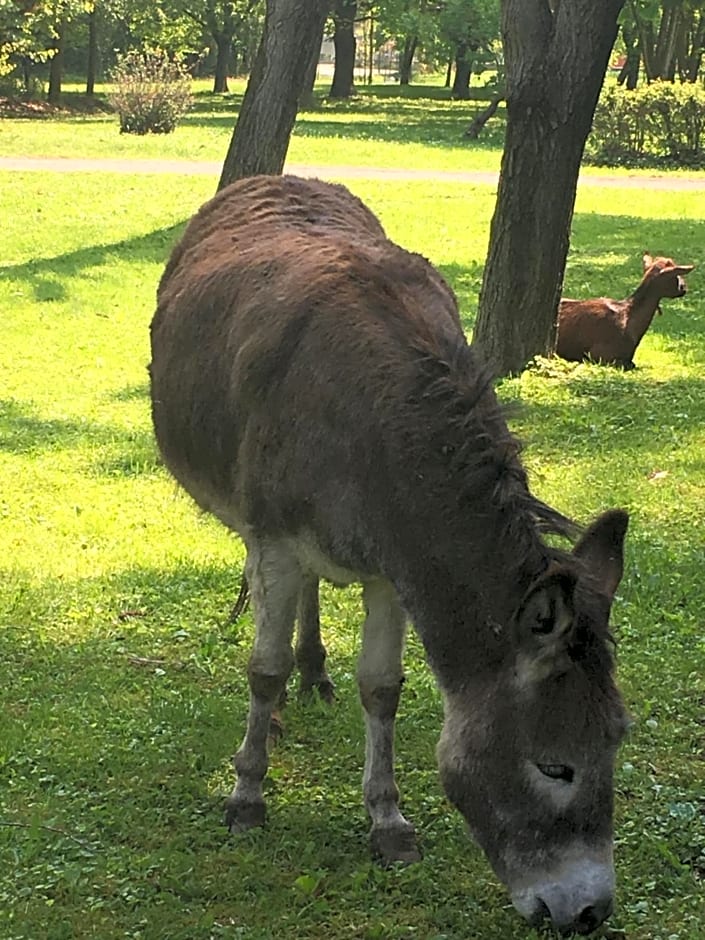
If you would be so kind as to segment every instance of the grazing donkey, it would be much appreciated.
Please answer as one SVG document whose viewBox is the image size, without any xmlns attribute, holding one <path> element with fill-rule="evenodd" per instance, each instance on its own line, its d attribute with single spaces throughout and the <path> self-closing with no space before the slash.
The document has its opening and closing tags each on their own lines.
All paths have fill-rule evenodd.
<svg viewBox="0 0 705 940">
<path fill-rule="evenodd" d="M 622 573 L 627 514 L 618 510 L 603 513 L 568 553 L 544 541 L 545 533 L 572 534 L 575 524 L 531 495 L 519 453 L 488 380 L 463 334 L 453 293 L 429 262 L 392 244 L 370 212 L 343 187 L 289 177 L 255 177 L 232 184 L 204 206 L 190 222 L 162 277 L 152 329 L 151 395 L 156 438 L 168 468 L 198 503 L 245 539 L 256 637 L 249 664 L 250 705 L 245 738 L 234 759 L 238 781 L 228 802 L 227 819 L 233 831 L 263 824 L 269 725 L 293 666 L 292 640 L 298 604 L 301 631 L 295 655 L 306 686 L 330 691 L 316 616 L 310 616 L 318 575 L 340 585 L 362 581 L 366 615 L 357 675 L 367 728 L 363 787 L 373 849 L 386 863 L 420 858 L 413 827 L 400 812 L 393 766 L 394 721 L 402 684 L 402 654 L 407 618 L 415 625 L 443 696 L 445 718 L 437 755 L 448 799 L 460 810 L 522 915 L 535 925 L 548 917 L 561 932 L 589 933 L 609 915 L 613 902 L 612 818 L 614 757 L 625 727 L 625 713 L 614 679 L 608 612 Z"/>
<path fill-rule="evenodd" d="M 601 363 L 614 365 L 629 370 L 634 368 L 633 357 L 637 347 L 648 329 L 656 312 L 660 313 L 660 301 L 664 298 L 674 298 L 684 296 L 687 290 L 683 277 L 694 269 L 693 265 L 677 265 L 670 259 L 643 254 L 644 275 L 636 290 L 627 298 L 620 301 L 607 298 L 597 298 L 582 300 L 562 299 L 559 306 L 556 354 L 564 359 L 578 361 L 588 358 Z"/>
</svg>

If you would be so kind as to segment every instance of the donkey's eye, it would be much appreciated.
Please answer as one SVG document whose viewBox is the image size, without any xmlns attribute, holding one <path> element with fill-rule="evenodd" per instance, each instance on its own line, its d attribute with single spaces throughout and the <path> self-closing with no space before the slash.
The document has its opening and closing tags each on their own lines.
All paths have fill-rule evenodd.
<svg viewBox="0 0 705 940">
<path fill-rule="evenodd" d="M 573 768 L 567 765 L 559 764 L 547 764 L 537 763 L 536 766 L 543 775 L 551 779 L 563 781 L 570 784 L 574 778 L 574 772 Z"/>
<path fill-rule="evenodd" d="M 531 629 L 534 634 L 541 634 L 545 635 L 551 633 L 555 625 L 553 613 L 546 615 L 541 615 L 537 616 L 534 624 Z"/>
</svg>

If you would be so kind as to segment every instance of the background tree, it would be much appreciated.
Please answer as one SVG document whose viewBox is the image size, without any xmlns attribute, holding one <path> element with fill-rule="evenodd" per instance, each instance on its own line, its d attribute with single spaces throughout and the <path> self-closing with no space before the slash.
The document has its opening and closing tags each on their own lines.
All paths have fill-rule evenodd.
<svg viewBox="0 0 705 940">
<path fill-rule="evenodd" d="M 507 128 L 496 205 L 492 222 L 474 339 L 497 376 L 520 371 L 534 355 L 551 353 L 555 340 L 555 322 L 562 285 L 581 157 L 617 31 L 617 18 L 625 0 L 501 0 L 502 28 L 506 75 Z"/>
<path fill-rule="evenodd" d="M 459 99 L 468 99 L 470 95 L 470 79 L 479 61 L 486 58 L 499 34 L 499 0 L 448 0 L 439 12 L 438 29 L 438 39 L 453 51 L 455 66 L 455 75 L 453 83 L 453 97 Z"/>
<path fill-rule="evenodd" d="M 262 173 L 281 173 L 311 58 L 315 48 L 320 49 L 328 7 L 328 0 L 267 0 L 263 34 L 218 185 L 218 190 L 239 178 Z"/>
<path fill-rule="evenodd" d="M 357 9 L 357 0 L 334 0 L 332 15 L 334 26 L 334 34 L 333 38 L 335 51 L 334 73 L 329 94 L 330 98 L 348 98 L 354 94 L 354 73 L 356 49 L 355 24 Z"/>
<path fill-rule="evenodd" d="M 213 44 L 216 53 L 213 93 L 225 93 L 229 91 L 228 82 L 228 72 L 230 67 L 234 65 L 233 58 L 234 40 L 244 32 L 253 15 L 261 5 L 260 0 L 172 0 L 177 11 L 183 16 L 189 17 L 199 26 L 204 36 Z"/>
<path fill-rule="evenodd" d="M 640 57 L 648 81 L 661 80 L 673 82 L 677 76 L 681 81 L 697 81 L 705 48 L 705 4 L 700 0 L 629 0 L 625 7 L 623 33 L 627 50 L 627 63 L 631 55 L 631 67 L 633 75 L 635 55 Z"/>
</svg>

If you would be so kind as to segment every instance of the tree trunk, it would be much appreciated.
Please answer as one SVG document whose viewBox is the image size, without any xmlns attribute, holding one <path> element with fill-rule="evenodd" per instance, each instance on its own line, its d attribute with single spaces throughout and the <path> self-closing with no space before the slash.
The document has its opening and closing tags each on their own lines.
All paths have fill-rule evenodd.
<svg viewBox="0 0 705 940">
<path fill-rule="evenodd" d="M 216 44 L 216 59 L 213 92 L 215 94 L 224 94 L 229 92 L 228 77 L 228 70 L 232 55 L 232 45 L 233 35 L 228 31 L 220 31 L 212 33 Z"/>
<path fill-rule="evenodd" d="M 467 43 L 462 42 L 457 45 L 455 74 L 452 91 L 452 98 L 460 100 L 468 100 L 470 96 L 469 87 L 472 69 L 472 61 Z"/>
<path fill-rule="evenodd" d="M 317 107 L 318 103 L 314 94 L 314 90 L 318 69 L 321 51 L 320 47 L 316 47 L 311 57 L 304 80 L 299 102 L 299 110 L 311 110 Z"/>
<path fill-rule="evenodd" d="M 678 73 L 682 82 L 696 82 L 699 74 L 703 56 L 703 50 L 705 46 L 705 13 L 701 13 L 696 23 L 695 13 L 691 12 L 689 21 L 683 20 L 679 41 L 678 62 Z"/>
<path fill-rule="evenodd" d="M 337 0 L 333 13 L 335 58 L 334 73 L 329 94 L 331 98 L 343 99 L 351 97 L 354 93 L 354 72 L 356 48 L 356 40 L 354 32 L 354 28 L 357 6 L 357 0 Z"/>
<path fill-rule="evenodd" d="M 56 37 L 54 41 L 54 46 L 55 52 L 50 61 L 50 68 L 49 85 L 47 99 L 50 104 L 59 104 L 62 90 L 63 61 L 64 51 L 65 23 L 62 19 L 56 26 Z"/>
<path fill-rule="evenodd" d="M 507 127 L 496 205 L 491 229 L 474 340 L 496 376 L 517 373 L 537 354 L 551 354 L 555 341 L 555 321 L 561 292 L 580 163 L 617 30 L 617 18 L 624 0 L 560 0 L 502 0 L 502 27 L 506 72 Z"/>
<path fill-rule="evenodd" d="M 399 83 L 402 85 L 410 85 L 412 76 L 412 66 L 414 57 L 418 43 L 418 36 L 406 36 L 404 42 L 404 46 L 400 54 L 399 65 Z"/>
<path fill-rule="evenodd" d="M 97 36 L 97 7 L 94 6 L 88 13 L 88 35 L 87 68 L 86 93 L 88 97 L 94 96 L 97 68 L 97 55 L 98 51 Z"/>
<path fill-rule="evenodd" d="M 263 34 L 218 185 L 218 191 L 238 178 L 260 174 L 277 174 L 282 172 L 306 73 L 315 48 L 320 49 L 329 0 L 267 0 Z"/>
<path fill-rule="evenodd" d="M 450 57 L 447 64 L 444 88 L 451 88 L 451 81 L 454 59 Z"/>
<path fill-rule="evenodd" d="M 641 58 L 641 47 L 638 29 L 634 28 L 627 24 L 622 25 L 622 36 L 626 52 L 625 61 L 618 76 L 617 81 L 619 85 L 624 85 L 629 90 L 633 90 L 637 87 Z"/>
<path fill-rule="evenodd" d="M 470 139 L 477 139 L 480 133 L 490 118 L 494 116 L 500 104 L 504 99 L 504 91 L 495 94 L 487 105 L 473 120 L 467 128 L 464 135 Z"/>
</svg>

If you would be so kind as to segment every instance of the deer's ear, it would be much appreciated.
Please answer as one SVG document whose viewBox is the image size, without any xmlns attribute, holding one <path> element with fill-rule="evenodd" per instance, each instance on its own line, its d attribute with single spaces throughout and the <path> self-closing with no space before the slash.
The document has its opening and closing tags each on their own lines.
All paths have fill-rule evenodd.
<svg viewBox="0 0 705 940">
<path fill-rule="evenodd" d="M 652 265 L 654 260 L 652 256 L 648 253 L 644 253 L 642 258 L 643 266 L 643 270 L 645 271 Z"/>
<path fill-rule="evenodd" d="M 574 555 L 580 558 L 598 590 L 612 600 L 619 584 L 623 573 L 623 556 L 624 542 L 629 520 L 628 513 L 623 510 L 610 510 L 599 516 L 586 531 L 573 550 Z"/>
<path fill-rule="evenodd" d="M 526 594 L 515 616 L 514 629 L 514 638 L 517 651 L 516 672 L 519 683 L 524 686 L 541 680 L 554 673 L 566 671 L 570 663 L 568 649 L 572 634 L 575 616 L 574 594 L 578 575 L 568 569 L 562 567 L 553 570 L 537 581 Z"/>
</svg>

